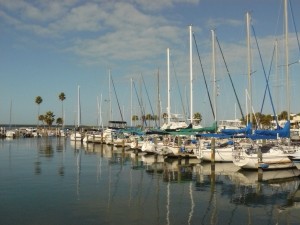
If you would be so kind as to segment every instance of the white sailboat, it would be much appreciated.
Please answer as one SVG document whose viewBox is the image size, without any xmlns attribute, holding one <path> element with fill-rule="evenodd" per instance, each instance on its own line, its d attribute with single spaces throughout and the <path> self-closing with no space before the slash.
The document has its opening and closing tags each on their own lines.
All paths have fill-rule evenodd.
<svg viewBox="0 0 300 225">
<path fill-rule="evenodd" d="M 16 136 L 16 131 L 12 129 L 11 128 L 12 111 L 12 100 L 10 103 L 10 115 L 9 128 L 10 129 L 6 130 L 5 134 L 6 138 L 15 138 Z"/>
<path fill-rule="evenodd" d="M 184 122 L 179 114 L 171 114 L 171 110 L 170 97 L 171 96 L 170 89 L 170 50 L 171 49 L 167 48 L 167 91 L 168 89 L 167 96 L 167 105 L 168 103 L 167 110 L 167 122 L 161 126 L 160 130 L 176 130 L 182 128 L 186 128 L 188 125 Z"/>
<path fill-rule="evenodd" d="M 291 160 L 289 159 L 288 154 L 296 151 L 297 149 L 290 146 L 290 141 L 288 146 L 280 145 L 279 141 L 271 145 L 261 145 L 255 144 L 249 148 L 240 148 L 235 150 L 233 160 L 234 164 L 242 168 L 249 169 L 255 169 L 262 168 L 266 170 L 269 169 L 278 169 L 291 168 L 295 166 Z M 289 78 L 288 77 L 288 46 L 287 23 L 287 0 L 284 0 L 285 27 L 285 31 L 286 33 L 285 37 L 286 49 L 286 64 L 287 70 L 286 68 L 287 82 L 287 99 L 288 117 L 290 117 L 289 89 L 288 82 Z M 249 31 L 250 16 L 247 12 L 247 26 Z M 289 125 L 286 129 L 290 129 Z M 247 33 L 249 37 L 249 32 L 247 32 Z M 288 125 L 289 123 L 289 118 L 288 119 Z M 251 100 L 251 94 L 250 97 Z"/>
<path fill-rule="evenodd" d="M 78 84 L 78 94 L 77 98 L 78 102 L 77 103 L 77 129 L 75 128 L 73 133 L 71 133 L 70 138 L 71 141 L 81 141 L 83 140 L 83 136 L 80 131 L 81 115 L 80 97 L 80 87 Z"/>
</svg>

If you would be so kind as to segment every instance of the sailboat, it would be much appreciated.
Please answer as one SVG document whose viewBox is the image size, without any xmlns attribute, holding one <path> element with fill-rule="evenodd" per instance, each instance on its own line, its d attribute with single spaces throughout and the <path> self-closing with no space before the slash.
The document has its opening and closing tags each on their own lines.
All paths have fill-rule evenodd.
<svg viewBox="0 0 300 225">
<path fill-rule="evenodd" d="M 6 138 L 14 138 L 16 137 L 16 133 L 15 130 L 11 129 L 11 124 L 12 110 L 12 100 L 10 103 L 10 117 L 9 128 L 10 129 L 6 130 L 5 134 Z"/>
<path fill-rule="evenodd" d="M 78 84 L 78 88 L 77 105 L 77 127 L 75 127 L 74 131 L 70 136 L 70 140 L 73 141 L 81 141 L 83 140 L 83 136 L 80 131 L 79 128 L 80 128 L 81 118 L 81 114 L 80 97 L 80 87 Z"/>
<path fill-rule="evenodd" d="M 284 128 L 280 130 L 276 130 L 272 131 L 268 130 L 260 131 L 255 131 L 255 134 L 247 136 L 253 140 L 265 140 L 276 139 L 277 141 L 266 144 L 259 144 L 253 141 L 253 145 L 249 147 L 245 148 L 237 148 L 234 153 L 233 161 L 235 165 L 245 169 L 257 169 L 261 168 L 265 170 L 276 169 L 283 169 L 295 167 L 294 163 L 289 159 L 288 154 L 292 154 L 294 152 L 299 150 L 296 147 L 288 145 L 286 146 L 280 143 L 285 140 L 282 138 L 287 138 L 289 143 L 290 133 L 290 124 L 289 119 Z M 285 17 L 286 47 L 286 59 L 288 59 L 287 30 L 287 15 Z M 287 14 L 287 0 L 284 0 L 284 11 L 285 15 Z M 247 26 L 250 23 L 249 15 L 247 12 Z M 288 101 L 288 110 L 289 108 L 289 100 Z M 290 98 L 287 93 L 287 98 Z M 288 69 L 287 67 L 287 75 L 288 73 Z M 287 90 L 289 88 L 287 84 Z M 290 112 L 287 113 L 290 115 Z M 288 74 L 287 79 L 288 81 Z M 286 66 L 288 67 L 288 64 Z"/>
<path fill-rule="evenodd" d="M 185 123 L 187 122 L 182 121 L 180 114 L 171 114 L 171 110 L 170 97 L 171 96 L 170 89 L 170 50 L 171 49 L 167 48 L 167 91 L 168 89 L 167 96 L 167 104 L 168 102 L 167 109 L 167 122 L 162 125 L 160 129 L 166 131 L 174 131 L 181 128 L 185 128 L 189 126 Z"/>
</svg>

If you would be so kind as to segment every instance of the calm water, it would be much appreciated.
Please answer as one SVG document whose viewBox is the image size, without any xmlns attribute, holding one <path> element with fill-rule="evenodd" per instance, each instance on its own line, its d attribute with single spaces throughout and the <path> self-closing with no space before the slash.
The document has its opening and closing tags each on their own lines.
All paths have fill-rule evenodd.
<svg viewBox="0 0 300 225">
<path fill-rule="evenodd" d="M 127 224 L 163 224 L 223 224 L 300 224 L 299 202 L 299 180 L 291 178 L 283 181 L 266 181 L 262 183 L 257 182 L 257 174 L 253 172 L 239 172 L 233 164 L 216 164 L 215 173 L 211 173 L 211 164 L 202 164 L 184 161 L 180 163 L 176 160 L 164 163 L 162 158 L 136 156 L 135 154 L 106 146 L 94 145 L 71 144 L 69 140 L 53 138 L 0 140 L 0 224 L 8 225 L 13 224 L 23 225 L 64 224 L 116 224 L 120 225 Z M 282 176 L 284 172 L 273 172 L 263 174 L 267 178 Z M 285 172 L 287 177 L 297 171 Z"/>
</svg>

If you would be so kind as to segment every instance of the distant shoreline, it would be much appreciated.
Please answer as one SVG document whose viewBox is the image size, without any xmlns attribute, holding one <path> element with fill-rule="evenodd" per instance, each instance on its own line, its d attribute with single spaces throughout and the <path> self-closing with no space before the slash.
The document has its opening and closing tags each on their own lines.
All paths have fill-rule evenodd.
<svg viewBox="0 0 300 225">
<path fill-rule="evenodd" d="M 48 128 L 48 125 L 39 124 L 38 126 L 35 124 L 10 124 L 12 125 L 6 124 L 0 124 L 0 127 L 6 128 L 6 129 L 10 127 L 11 129 L 26 128 L 30 127 L 37 128 Z M 82 125 L 81 128 L 98 128 L 98 126 L 88 125 Z M 73 125 L 64 125 L 64 129 L 73 129 L 76 127 Z M 62 128 L 62 126 L 60 125 L 53 125 L 49 127 L 52 128 Z"/>
</svg>

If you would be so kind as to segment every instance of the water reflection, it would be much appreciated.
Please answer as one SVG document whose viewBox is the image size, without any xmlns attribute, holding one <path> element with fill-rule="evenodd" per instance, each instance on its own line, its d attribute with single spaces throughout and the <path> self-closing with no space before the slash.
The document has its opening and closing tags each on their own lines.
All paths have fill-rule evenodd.
<svg viewBox="0 0 300 225">
<path fill-rule="evenodd" d="M 299 170 L 265 171 L 262 175 L 262 182 L 257 172 L 240 170 L 231 163 L 205 164 L 193 159 L 187 160 L 167 160 L 161 155 L 148 155 L 100 144 L 83 144 L 79 142 L 71 142 L 67 139 L 49 138 L 40 138 L 29 140 L 15 140 L 1 143 L 0 160 L 1 182 L 0 191 L 5 194 L 0 220 L 0 224 L 19 224 L 12 218 L 7 218 L 17 201 L 21 208 L 31 201 L 32 211 L 26 212 L 30 218 L 35 218 L 36 222 L 29 219 L 22 224 L 46 224 L 41 220 L 36 219 L 36 211 L 44 218 L 51 218 L 59 224 L 185 224 L 287 224 L 297 224 L 300 218 L 297 212 L 300 198 L 299 184 Z M 48 203 L 44 205 L 48 210 L 39 210 L 40 203 L 31 200 L 36 195 L 46 199 Z M 25 191 L 21 197 L 18 191 L 21 187 Z M 18 217 L 22 217 L 22 212 L 16 212 Z M 61 209 L 56 209 L 55 205 L 59 205 Z M 48 186 L 47 193 L 43 191 Z M 64 207 L 64 214 L 60 211 Z M 10 187 L 20 187 L 14 189 Z"/>
<path fill-rule="evenodd" d="M 40 156 L 45 157 L 49 157 L 47 158 L 53 157 L 54 153 L 53 140 L 54 139 L 50 137 L 48 138 L 44 138 L 40 140 L 42 141 L 38 141 L 38 152 Z"/>
</svg>

